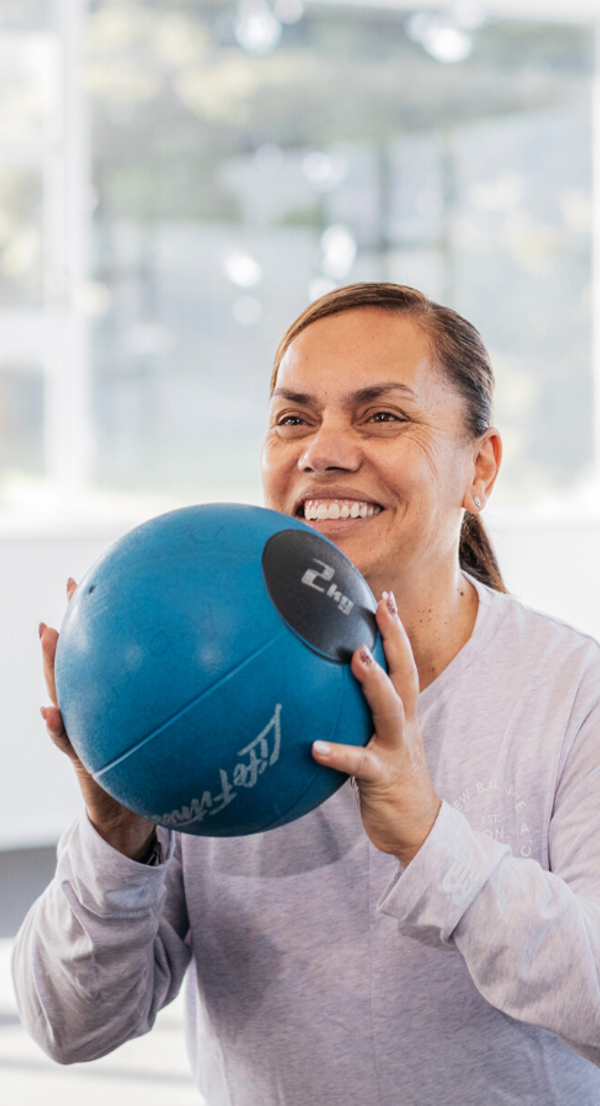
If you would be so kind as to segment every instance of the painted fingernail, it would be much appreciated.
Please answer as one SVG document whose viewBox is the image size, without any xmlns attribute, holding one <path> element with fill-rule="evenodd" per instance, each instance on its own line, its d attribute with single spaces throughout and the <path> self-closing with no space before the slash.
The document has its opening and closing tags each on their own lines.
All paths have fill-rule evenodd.
<svg viewBox="0 0 600 1106">
<path fill-rule="evenodd" d="M 370 666 L 374 663 L 372 654 L 370 650 L 366 645 L 362 645 L 360 649 L 360 659 L 366 666 Z"/>
<path fill-rule="evenodd" d="M 39 626 L 38 627 L 38 633 L 40 638 L 41 638 L 46 626 L 43 622 L 40 622 Z"/>
<path fill-rule="evenodd" d="M 393 616 L 398 615 L 398 609 L 394 594 L 393 592 L 389 592 L 387 596 L 387 606 L 389 613 Z"/>
<path fill-rule="evenodd" d="M 331 746 L 327 743 L 323 741 L 317 740 L 313 744 L 313 748 L 316 753 L 323 755 L 328 755 L 331 751 Z"/>
</svg>

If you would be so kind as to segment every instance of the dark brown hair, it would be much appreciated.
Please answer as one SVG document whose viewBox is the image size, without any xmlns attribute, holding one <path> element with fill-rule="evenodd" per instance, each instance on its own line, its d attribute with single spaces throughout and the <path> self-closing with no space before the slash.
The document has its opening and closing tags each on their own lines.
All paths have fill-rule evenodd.
<svg viewBox="0 0 600 1106">
<path fill-rule="evenodd" d="M 357 308 L 373 307 L 409 316 L 417 320 L 429 337 L 435 354 L 450 381 L 464 400 L 466 428 L 474 438 L 482 436 L 490 425 L 494 390 L 494 376 L 488 352 L 477 329 L 455 311 L 434 302 L 413 288 L 389 283 L 372 282 L 351 285 L 329 292 L 308 306 L 286 331 L 276 352 L 271 380 L 271 393 L 274 388 L 282 358 L 293 341 L 308 326 L 322 318 Z M 460 536 L 459 561 L 461 568 L 483 583 L 498 591 L 506 590 L 492 545 L 479 516 L 465 512 Z"/>
</svg>

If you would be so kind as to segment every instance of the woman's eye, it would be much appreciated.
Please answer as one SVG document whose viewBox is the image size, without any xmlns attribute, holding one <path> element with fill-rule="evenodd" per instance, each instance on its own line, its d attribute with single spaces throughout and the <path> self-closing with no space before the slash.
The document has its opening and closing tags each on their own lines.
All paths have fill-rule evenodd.
<svg viewBox="0 0 600 1106">
<path fill-rule="evenodd" d="M 406 421 L 398 415 L 385 411 L 379 411 L 370 416 L 371 420 L 377 423 L 394 422 L 399 422 Z"/>
</svg>

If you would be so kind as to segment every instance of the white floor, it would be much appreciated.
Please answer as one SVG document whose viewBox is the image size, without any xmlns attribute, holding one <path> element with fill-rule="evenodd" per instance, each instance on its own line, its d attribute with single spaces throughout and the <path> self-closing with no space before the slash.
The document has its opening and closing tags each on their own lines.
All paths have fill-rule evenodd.
<svg viewBox="0 0 600 1106">
<path fill-rule="evenodd" d="M 158 1106 L 203 1106 L 204 1101 L 192 1082 L 183 1039 L 183 1005 L 180 997 L 159 1015 L 152 1034 L 128 1043 L 107 1057 L 89 1064 L 62 1067 L 49 1060 L 23 1030 L 18 1020 L 10 973 L 11 940 L 0 940 L 0 1103 L 4 1106 L 83 1106 Z"/>
</svg>

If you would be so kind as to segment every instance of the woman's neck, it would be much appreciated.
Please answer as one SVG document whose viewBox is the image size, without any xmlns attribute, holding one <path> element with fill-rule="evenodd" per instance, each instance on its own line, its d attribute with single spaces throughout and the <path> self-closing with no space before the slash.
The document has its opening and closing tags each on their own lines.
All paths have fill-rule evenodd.
<svg viewBox="0 0 600 1106">
<path fill-rule="evenodd" d="M 436 679 L 463 647 L 472 635 L 478 611 L 478 596 L 476 590 L 458 567 L 453 564 L 445 569 L 438 567 L 435 573 L 418 571 L 409 573 L 397 573 L 393 587 L 401 619 L 410 640 L 418 672 L 420 689 L 424 690 Z"/>
</svg>

